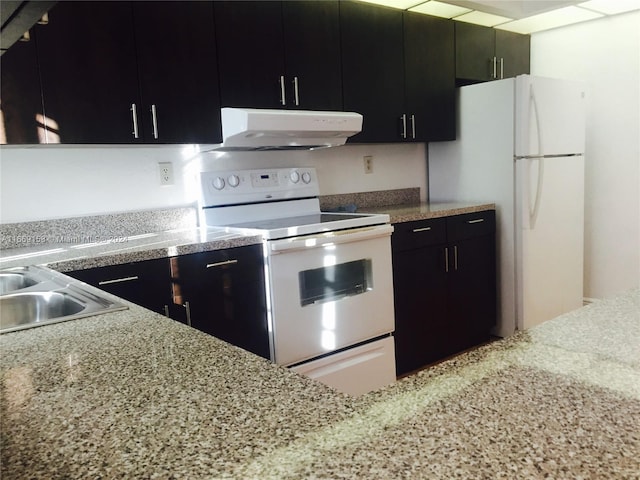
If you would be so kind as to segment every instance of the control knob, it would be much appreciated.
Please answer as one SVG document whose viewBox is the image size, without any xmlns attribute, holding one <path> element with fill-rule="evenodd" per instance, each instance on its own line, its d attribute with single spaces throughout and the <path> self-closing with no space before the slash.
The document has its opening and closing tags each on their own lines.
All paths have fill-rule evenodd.
<svg viewBox="0 0 640 480">
<path fill-rule="evenodd" d="M 311 174 L 308 172 L 304 172 L 302 175 L 302 180 L 305 184 L 309 184 L 311 181 Z"/>
<path fill-rule="evenodd" d="M 239 178 L 237 175 L 233 174 L 229 176 L 227 181 L 230 186 L 234 188 L 238 186 L 240 182 Z"/>
<path fill-rule="evenodd" d="M 222 190 L 224 188 L 225 184 L 225 180 L 221 177 L 216 177 L 212 182 L 213 187 L 218 190 Z"/>
<path fill-rule="evenodd" d="M 297 183 L 298 182 L 300 178 L 300 174 L 296 171 L 295 170 L 290 173 L 290 179 L 293 183 Z"/>
</svg>

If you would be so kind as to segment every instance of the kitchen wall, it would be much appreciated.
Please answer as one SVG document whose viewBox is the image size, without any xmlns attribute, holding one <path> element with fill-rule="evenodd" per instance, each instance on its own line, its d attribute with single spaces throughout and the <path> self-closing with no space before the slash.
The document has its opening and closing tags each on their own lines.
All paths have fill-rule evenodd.
<svg viewBox="0 0 640 480">
<path fill-rule="evenodd" d="M 599 298 L 640 285 L 640 32 L 640 12 L 631 12 L 532 35 L 531 48 L 531 74 L 563 78 L 572 78 L 586 81 L 590 90 L 588 111 L 585 180 L 585 297 Z"/>
<path fill-rule="evenodd" d="M 308 152 L 295 152 L 199 153 L 196 146 L 74 147 L 59 146 L 5 147 L 0 148 L 0 223 L 8 223 L 190 205 L 197 201 L 197 172 L 204 169 L 258 168 L 280 166 L 313 166 L 317 169 L 322 195 L 416 187 L 421 188 L 421 197 L 426 199 L 426 161 L 424 144 L 407 144 L 381 145 L 353 145 Z M 157 162 L 172 162 L 176 184 L 169 186 L 160 186 Z M 363 155 L 373 155 L 373 174 L 364 174 Z"/>
</svg>

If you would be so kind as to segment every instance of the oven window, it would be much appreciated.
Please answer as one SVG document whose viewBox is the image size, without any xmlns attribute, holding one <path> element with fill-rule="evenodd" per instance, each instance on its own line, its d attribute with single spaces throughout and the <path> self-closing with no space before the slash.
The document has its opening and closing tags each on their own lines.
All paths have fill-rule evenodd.
<svg viewBox="0 0 640 480">
<path fill-rule="evenodd" d="M 370 258 L 303 271 L 299 273 L 300 298 L 301 306 L 335 300 L 344 297 L 363 293 L 373 288 L 372 275 L 372 262 Z"/>
</svg>

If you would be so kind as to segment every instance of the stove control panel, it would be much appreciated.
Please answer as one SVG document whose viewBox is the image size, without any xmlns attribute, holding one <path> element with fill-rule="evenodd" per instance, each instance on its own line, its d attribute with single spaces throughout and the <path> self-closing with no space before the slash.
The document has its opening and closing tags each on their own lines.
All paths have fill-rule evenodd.
<svg viewBox="0 0 640 480">
<path fill-rule="evenodd" d="M 315 197 L 319 197 L 319 187 L 315 169 L 311 167 L 294 167 L 290 168 L 281 168 L 201 172 L 200 176 L 201 190 L 201 197 L 200 201 L 202 206 L 211 206 L 260 202 L 289 199 Z"/>
</svg>

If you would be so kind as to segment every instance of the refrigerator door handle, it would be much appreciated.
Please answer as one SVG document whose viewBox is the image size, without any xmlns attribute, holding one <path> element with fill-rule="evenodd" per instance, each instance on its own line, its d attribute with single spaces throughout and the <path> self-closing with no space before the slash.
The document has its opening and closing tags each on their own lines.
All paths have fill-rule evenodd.
<svg viewBox="0 0 640 480">
<path fill-rule="evenodd" d="M 542 196 L 542 191 L 544 180 L 544 157 L 532 157 L 530 158 L 523 158 L 522 161 L 526 161 L 525 173 L 523 181 L 526 191 L 523 201 L 522 208 L 523 229 L 530 230 L 534 230 L 539 212 Z M 535 197 L 531 198 L 532 188 L 531 180 L 532 174 L 532 166 L 535 161 L 538 165 L 535 192 Z"/>
<path fill-rule="evenodd" d="M 535 119 L 535 123 L 537 144 L 537 151 L 538 155 L 542 156 L 544 155 L 543 148 L 543 143 L 542 134 L 540 126 L 540 118 L 538 106 L 533 83 L 530 86 L 530 102 L 533 107 L 532 111 L 534 115 Z"/>
</svg>

